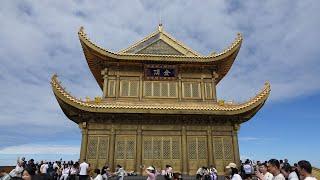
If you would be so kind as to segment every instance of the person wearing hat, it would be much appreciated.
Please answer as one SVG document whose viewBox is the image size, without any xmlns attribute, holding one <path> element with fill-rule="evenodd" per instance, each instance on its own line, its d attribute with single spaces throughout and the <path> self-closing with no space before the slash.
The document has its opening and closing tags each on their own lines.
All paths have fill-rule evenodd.
<svg viewBox="0 0 320 180">
<path fill-rule="evenodd" d="M 156 171 L 154 167 L 153 166 L 149 166 L 149 167 L 145 169 L 145 171 L 148 176 L 147 180 L 156 180 Z"/>
<path fill-rule="evenodd" d="M 237 165 L 234 163 L 230 163 L 228 164 L 230 165 L 226 166 L 226 171 L 227 175 L 226 177 L 227 179 L 236 180 L 242 180 L 241 176 L 238 173 Z"/>
</svg>

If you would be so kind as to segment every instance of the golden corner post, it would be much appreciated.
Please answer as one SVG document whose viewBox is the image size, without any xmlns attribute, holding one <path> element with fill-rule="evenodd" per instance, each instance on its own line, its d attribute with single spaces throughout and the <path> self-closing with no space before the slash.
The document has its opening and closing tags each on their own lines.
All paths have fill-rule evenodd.
<svg viewBox="0 0 320 180">
<path fill-rule="evenodd" d="M 95 168 L 100 168 L 107 163 L 113 170 L 118 163 L 128 171 L 134 171 L 142 175 L 141 165 L 153 165 L 158 169 L 162 169 L 168 164 L 172 166 L 175 172 L 180 172 L 184 174 L 194 175 L 199 167 L 214 165 L 219 173 L 223 173 L 225 166 L 231 162 L 239 163 L 238 131 L 242 123 L 251 119 L 264 104 L 270 93 L 270 84 L 266 82 L 264 87 L 256 96 L 245 102 L 239 104 L 222 100 L 217 100 L 216 86 L 229 71 L 240 49 L 243 39 L 239 33 L 233 43 L 222 52 L 204 56 L 189 48 L 166 32 L 160 24 L 157 30 L 140 41 L 125 49 L 118 52 L 112 52 L 97 45 L 89 39 L 82 26 L 79 31 L 78 35 L 88 66 L 102 91 L 102 96 L 82 100 L 73 96 L 64 89 L 58 80 L 56 74 L 52 78 L 51 85 L 55 96 L 62 110 L 69 119 L 78 124 L 82 132 L 80 159 L 85 159 Z"/>
</svg>

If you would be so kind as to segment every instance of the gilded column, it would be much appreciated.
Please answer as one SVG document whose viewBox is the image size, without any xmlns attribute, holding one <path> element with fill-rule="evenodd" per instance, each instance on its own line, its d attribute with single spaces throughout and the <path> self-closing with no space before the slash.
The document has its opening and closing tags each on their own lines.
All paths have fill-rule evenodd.
<svg viewBox="0 0 320 180">
<path fill-rule="evenodd" d="M 104 68 L 106 69 L 102 70 L 101 75 L 102 73 L 104 81 L 103 86 L 103 98 L 106 98 L 107 96 L 108 81 L 108 68 Z"/>
<path fill-rule="evenodd" d="M 188 165 L 187 150 L 187 138 L 186 127 L 184 126 L 182 126 L 182 174 L 188 174 Z"/>
<path fill-rule="evenodd" d="M 201 75 L 201 83 L 200 81 L 201 85 L 200 83 L 201 89 L 201 95 L 203 102 L 205 99 L 205 93 L 204 80 L 203 75 Z"/>
<path fill-rule="evenodd" d="M 182 96 L 182 90 L 183 92 L 182 87 L 182 80 L 181 75 L 179 72 L 178 79 L 178 97 L 181 102 Z"/>
<path fill-rule="evenodd" d="M 142 164 L 142 132 L 141 125 L 138 126 L 137 135 L 137 145 L 136 150 L 137 148 L 136 155 L 136 171 L 138 175 L 139 173 L 139 175 L 143 173 L 141 168 L 140 167 Z"/>
<path fill-rule="evenodd" d="M 216 87 L 216 83 L 217 79 L 219 76 L 214 70 L 212 73 L 212 96 L 215 102 L 217 101 Z"/>
<path fill-rule="evenodd" d="M 80 161 L 84 161 L 82 160 L 86 159 L 87 149 L 88 137 L 88 133 L 87 124 L 88 123 L 84 122 L 81 124 L 80 122 L 79 127 L 81 128 L 82 134 L 81 148 L 80 155 Z"/>
<path fill-rule="evenodd" d="M 208 151 L 208 160 L 209 158 L 208 162 L 209 166 L 212 165 L 213 165 L 213 148 L 212 137 L 212 133 L 211 126 L 209 126 L 207 132 L 207 143 L 208 149 L 207 147 Z"/>
<path fill-rule="evenodd" d="M 139 78 L 139 99 L 141 102 L 143 95 L 143 87 L 142 74 L 141 74 Z"/>
<path fill-rule="evenodd" d="M 109 153 L 109 157 L 110 169 L 113 170 L 114 170 L 115 167 L 114 162 L 114 156 L 115 152 L 114 154 L 115 148 L 115 137 L 116 135 L 114 126 L 112 124 L 111 131 L 110 140 Z"/>
<path fill-rule="evenodd" d="M 120 66 L 118 62 L 116 73 L 116 90 L 115 95 L 116 93 L 116 99 L 118 99 L 120 95 Z"/>
<path fill-rule="evenodd" d="M 232 139 L 233 143 L 234 155 L 234 159 L 235 163 L 239 166 L 237 167 L 240 167 L 240 155 L 239 151 L 238 138 L 238 131 L 240 127 L 240 125 L 239 124 L 235 124 L 234 127 Z"/>
</svg>

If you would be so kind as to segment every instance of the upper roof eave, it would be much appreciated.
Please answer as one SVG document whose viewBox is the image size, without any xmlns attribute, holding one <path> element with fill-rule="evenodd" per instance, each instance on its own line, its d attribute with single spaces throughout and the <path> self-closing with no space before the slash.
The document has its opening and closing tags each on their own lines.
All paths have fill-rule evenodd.
<svg viewBox="0 0 320 180">
<path fill-rule="evenodd" d="M 101 56 L 111 58 L 118 60 L 127 60 L 146 61 L 150 60 L 151 61 L 159 61 L 186 62 L 190 63 L 191 62 L 210 62 L 222 60 L 229 57 L 229 56 L 240 49 L 242 42 L 243 39 L 241 34 L 239 32 L 237 37 L 235 40 L 228 48 L 223 51 L 219 53 L 213 54 L 209 56 L 195 56 L 173 55 L 168 55 L 146 54 L 140 54 L 120 53 L 112 52 L 99 46 L 94 43 L 89 39 L 84 31 L 83 27 L 81 27 L 78 33 L 79 39 L 84 50 L 88 50 L 93 51 Z"/>
</svg>

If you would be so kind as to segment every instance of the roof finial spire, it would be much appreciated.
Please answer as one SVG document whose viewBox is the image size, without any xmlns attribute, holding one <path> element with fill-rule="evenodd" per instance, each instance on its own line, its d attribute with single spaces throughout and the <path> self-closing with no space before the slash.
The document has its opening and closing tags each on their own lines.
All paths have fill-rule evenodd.
<svg viewBox="0 0 320 180">
<path fill-rule="evenodd" d="M 162 21 L 161 12 L 160 10 L 159 20 L 158 31 L 161 32 L 162 32 L 163 28 L 162 25 Z"/>
<path fill-rule="evenodd" d="M 161 21 L 158 26 L 158 31 L 161 32 L 162 32 L 163 28 Z"/>
</svg>

